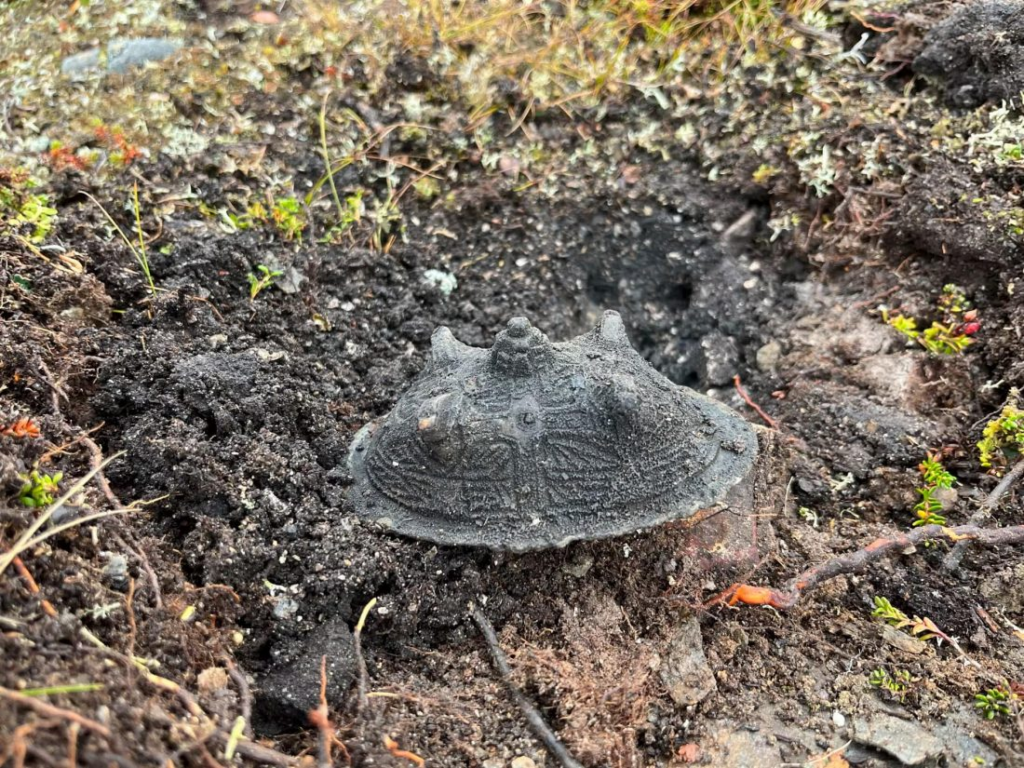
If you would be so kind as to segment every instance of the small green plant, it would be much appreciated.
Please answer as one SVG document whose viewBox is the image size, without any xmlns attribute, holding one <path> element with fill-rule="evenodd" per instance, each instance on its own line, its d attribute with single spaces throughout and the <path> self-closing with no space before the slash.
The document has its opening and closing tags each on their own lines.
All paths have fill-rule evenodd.
<svg viewBox="0 0 1024 768">
<path fill-rule="evenodd" d="M 1001 688 L 991 688 L 986 691 L 975 696 L 975 706 L 983 717 L 989 720 L 1004 716 L 1008 718 L 1011 714 L 1010 702 L 1017 697 L 1006 689 Z"/>
<path fill-rule="evenodd" d="M 371 246 L 374 250 L 388 252 L 396 237 L 390 234 L 395 223 L 399 225 L 399 231 L 401 231 L 402 214 L 398 206 L 397 198 L 389 188 L 387 196 L 382 202 L 378 200 L 372 214 L 374 229 L 371 239 Z"/>
<path fill-rule="evenodd" d="M 943 504 L 935 496 L 937 488 L 929 486 L 916 488 L 921 497 L 920 501 L 916 504 L 913 510 L 916 518 L 912 525 L 914 527 L 920 527 L 928 525 L 946 525 L 947 521 L 946 517 L 941 514 Z"/>
<path fill-rule="evenodd" d="M 818 527 L 819 519 L 817 512 L 810 508 L 801 506 L 797 511 L 798 516 L 803 519 L 814 527 Z"/>
<path fill-rule="evenodd" d="M 948 355 L 961 354 L 973 341 L 966 333 L 958 333 L 954 326 L 933 322 L 931 326 L 922 331 L 918 330 L 916 321 L 912 318 L 900 315 L 884 318 L 888 324 L 908 338 L 916 341 L 933 354 L 940 355 Z"/>
<path fill-rule="evenodd" d="M 957 482 L 957 478 L 946 470 L 936 454 L 928 454 L 925 460 L 919 465 L 919 469 L 926 483 L 930 486 L 947 489 L 952 487 Z"/>
<path fill-rule="evenodd" d="M 1017 143 L 1019 144 L 1006 144 L 1000 153 L 1000 156 L 1003 160 L 1017 162 L 1024 160 L 1024 145 Z"/>
<path fill-rule="evenodd" d="M 57 218 L 57 210 L 51 206 L 49 198 L 46 194 L 30 192 L 39 184 L 24 171 L 12 171 L 0 169 L 0 233 L 9 227 L 17 231 L 26 228 L 31 230 L 27 237 L 33 243 L 43 242 L 51 231 Z"/>
<path fill-rule="evenodd" d="M 321 242 L 337 242 L 342 234 L 349 232 L 354 226 L 360 222 L 365 212 L 365 206 L 362 200 L 364 192 L 360 189 L 345 198 L 338 209 L 339 219 L 337 223 L 328 229 Z"/>
<path fill-rule="evenodd" d="M 272 270 L 262 264 L 257 265 L 257 271 L 261 273 L 259 277 L 253 273 L 248 273 L 247 278 L 249 283 L 250 295 L 250 302 L 254 301 L 261 291 L 270 286 L 275 278 L 284 274 L 279 270 Z"/>
<path fill-rule="evenodd" d="M 296 240 L 301 243 L 302 239 L 302 232 L 306 226 L 306 222 L 302 212 L 301 204 L 294 196 L 275 199 L 270 213 L 271 219 L 278 230 L 286 240 Z"/>
<path fill-rule="evenodd" d="M 877 668 L 870 673 L 869 680 L 870 685 L 877 687 L 886 691 L 902 703 L 905 699 L 913 681 L 908 670 L 897 670 L 894 675 L 890 675 L 884 668 Z"/>
<path fill-rule="evenodd" d="M 54 495 L 59 492 L 59 484 L 63 477 L 62 473 L 58 472 L 51 475 L 33 470 L 29 473 L 21 476 L 24 484 L 19 492 L 19 500 L 22 505 L 33 508 L 45 507 L 53 503 Z"/>
<path fill-rule="evenodd" d="M 937 627 L 931 619 L 916 616 L 911 619 L 884 597 L 877 596 L 873 598 L 875 607 L 872 613 L 873 617 L 884 619 L 890 625 L 898 629 L 908 629 L 911 634 L 922 640 L 936 639 L 943 640 L 958 648 L 954 641 Z"/>
<path fill-rule="evenodd" d="M 981 325 L 977 317 L 977 311 L 972 309 L 963 290 L 954 284 L 946 284 L 936 303 L 943 314 L 942 322 L 934 320 L 928 328 L 920 329 L 916 319 L 900 314 L 890 316 L 887 310 L 882 310 L 882 317 L 885 322 L 907 338 L 920 344 L 931 353 L 937 355 L 955 355 L 960 354 L 975 341 L 971 337 L 980 330 Z"/>
<path fill-rule="evenodd" d="M 981 465 L 996 474 L 1001 474 L 1008 464 L 1019 459 L 1024 453 L 1024 411 L 1017 407 L 1018 391 L 1013 390 L 1008 401 L 1004 406 L 999 416 L 988 422 L 983 431 L 983 439 L 976 444 L 979 450 Z"/>
<path fill-rule="evenodd" d="M 926 458 L 919 466 L 925 485 L 916 489 L 922 498 L 913 509 L 916 519 L 913 523 L 913 527 L 919 527 L 929 525 L 946 525 L 947 519 L 941 514 L 942 508 L 942 503 L 937 497 L 938 491 L 951 488 L 956 481 L 956 477 L 947 471 L 942 464 L 937 455 L 928 454 Z"/>
<path fill-rule="evenodd" d="M 762 164 L 752 173 L 752 179 L 755 184 L 765 184 L 773 177 L 777 175 L 781 172 L 779 169 L 767 164 Z"/>
<path fill-rule="evenodd" d="M 320 146 L 326 170 L 326 175 L 329 182 L 332 195 L 339 218 L 339 221 L 344 218 L 344 211 L 334 179 L 334 170 L 330 159 L 330 155 L 327 142 L 326 121 L 326 117 L 328 94 L 325 93 L 323 99 L 318 121 L 320 133 Z"/>
</svg>

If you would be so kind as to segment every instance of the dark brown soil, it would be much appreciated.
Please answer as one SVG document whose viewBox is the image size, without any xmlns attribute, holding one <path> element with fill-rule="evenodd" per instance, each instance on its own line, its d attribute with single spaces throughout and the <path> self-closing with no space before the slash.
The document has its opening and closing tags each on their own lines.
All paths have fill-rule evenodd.
<svg viewBox="0 0 1024 768">
<path fill-rule="evenodd" d="M 13 566 L 0 575 L 0 683 L 6 691 L 95 683 L 103 688 L 34 698 L 109 727 L 109 736 L 0 696 L 0 763 L 57 765 L 74 749 L 81 765 L 248 764 L 260 755 L 224 756 L 224 737 L 241 714 L 261 744 L 314 766 L 319 736 L 308 717 L 320 702 L 321 662 L 327 663 L 326 700 L 341 743 L 334 765 L 412 765 L 385 746 L 385 736 L 437 766 L 553 765 L 496 676 L 468 606 L 479 605 L 498 630 L 518 684 L 586 766 L 803 765 L 838 748 L 851 766 L 900 765 L 850 732 L 852 720 L 894 713 L 942 742 L 928 765 L 1024 765 L 1019 716 L 984 720 L 973 709 L 979 691 L 1024 683 L 1020 550 L 970 551 L 957 572 L 943 571 L 944 543 L 828 583 L 791 610 L 698 608 L 734 580 L 779 585 L 801 569 L 911 525 L 925 453 L 938 451 L 960 482 L 947 519 L 964 523 L 997 481 L 979 466 L 974 443 L 1014 387 L 1024 386 L 1024 265 L 1019 232 L 1021 164 L 970 164 L 942 141 L 934 87 L 869 68 L 838 79 L 846 100 L 814 118 L 756 106 L 812 103 L 787 87 L 834 65 L 812 49 L 679 99 L 683 110 L 663 126 L 651 99 L 635 94 L 599 111 L 539 113 L 521 140 L 503 111 L 492 118 L 501 158 L 488 166 L 470 143 L 466 104 L 437 62 L 409 50 L 389 63 L 379 89 L 359 84 L 373 57 L 352 54 L 337 92 L 321 52 L 276 67 L 275 87 L 235 94 L 170 87 L 175 111 L 214 136 L 232 109 L 277 139 L 223 141 L 187 159 L 158 150 L 124 168 L 52 168 L 43 188 L 60 212 L 53 233 L 35 245 L 26 224 L 0 229 L 0 427 L 31 416 L 41 437 L 0 436 L 0 552 L 7 552 L 38 512 L 18 503 L 25 472 L 64 472 L 64 492 L 99 459 L 119 455 L 104 472 L 111 491 L 90 482 L 60 509 L 61 521 L 138 500 L 146 506 L 64 532 L 21 554 L 38 590 Z M 395 536 L 352 515 L 346 454 L 358 428 L 387 412 L 425 360 L 432 331 L 446 324 L 462 342 L 483 347 L 517 314 L 560 341 L 592 327 L 604 309 L 619 309 L 635 347 L 672 381 L 711 394 L 759 423 L 732 383 L 734 375 L 774 420 L 791 470 L 777 473 L 778 503 L 760 562 L 708 572 L 688 567 L 689 532 L 675 526 L 523 556 L 439 546 Z M 451 154 L 442 195 L 408 193 L 400 202 L 404 232 L 386 247 L 372 247 L 366 229 L 327 238 L 330 197 L 303 209 L 310 222 L 299 244 L 268 223 L 230 232 L 213 210 L 244 212 L 253 199 L 270 205 L 269 177 L 286 174 L 299 198 L 324 172 L 315 117 L 322 91 L 330 109 L 382 126 L 403 122 L 411 93 L 438 109 L 431 138 L 395 129 L 383 154 L 411 162 Z M 982 316 L 982 332 L 963 356 L 932 356 L 881 322 L 882 304 L 930 321 L 944 284 L 958 283 Z M 717 689 L 696 705 L 674 704 L 661 673 L 681 626 L 696 615 Z M 193 35 L 207 24 L 232 67 L 259 48 L 240 9 L 185 2 L 167 11 Z M 905 6 L 889 15 L 840 17 L 848 36 L 888 22 L 889 63 L 924 47 L 929 16 Z M 946 645 L 895 641 L 871 615 L 876 595 L 958 639 L 971 664 Z M 136 182 L 155 294 L 87 191 L 131 234 L 134 212 L 123 201 Z M 30 154 L 13 137 L 60 128 L 22 108 L 7 115 L 7 165 Z M 841 159 L 837 178 L 820 197 L 805 178 L 818 141 L 830 142 Z M 335 175 L 339 189 L 387 190 L 377 167 L 357 162 Z M 352 632 L 372 599 L 361 642 L 371 698 L 361 712 L 352 703 L 359 672 Z M 921 66 L 961 96 L 990 70 Z M 542 173 L 514 166 L 531 138 L 562 186 L 541 194 Z M 936 29 L 927 48 L 968 45 L 947 30 L 976 24 L 975 63 L 990 16 Z M 872 670 L 907 671 L 912 682 L 901 697 L 867 683 Z M 1024 524 L 1023 491 L 1010 490 L 990 524 Z M 857 151 L 884 138 L 884 171 L 867 180 Z M 665 129 L 665 156 L 628 138 L 654 123 Z M 263 263 L 283 273 L 253 299 L 246 278 Z M 603 157 L 593 167 L 560 162 L 597 144 Z M 698 144 L 677 152 L 681 124 L 699 124 Z M 447 296 L 425 271 L 449 271 L 459 283 Z M 513 117 L 527 106 L 511 82 L 507 94 Z M 808 155 L 793 121 L 812 120 Z M 123 82 L 94 91 L 119 100 Z M 913 128 L 892 117 L 912 111 Z M 783 137 L 759 146 L 756 134 Z"/>
</svg>

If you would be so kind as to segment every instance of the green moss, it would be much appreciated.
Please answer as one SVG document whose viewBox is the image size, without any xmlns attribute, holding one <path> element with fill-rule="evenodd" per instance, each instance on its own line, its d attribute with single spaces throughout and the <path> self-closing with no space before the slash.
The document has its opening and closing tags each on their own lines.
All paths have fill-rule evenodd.
<svg viewBox="0 0 1024 768">
<path fill-rule="evenodd" d="M 1008 464 L 1017 460 L 1024 454 L 1024 410 L 1017 408 L 1016 391 L 1005 406 L 998 417 L 988 422 L 983 431 L 983 439 L 976 444 L 979 450 L 981 465 L 1000 475 Z"/>
<path fill-rule="evenodd" d="M 35 243 L 42 242 L 50 233 L 57 219 L 57 210 L 51 205 L 48 195 L 30 191 L 39 184 L 22 172 L 0 172 L 0 232 L 9 231 L 19 233 L 27 232 L 28 239 Z"/>
</svg>

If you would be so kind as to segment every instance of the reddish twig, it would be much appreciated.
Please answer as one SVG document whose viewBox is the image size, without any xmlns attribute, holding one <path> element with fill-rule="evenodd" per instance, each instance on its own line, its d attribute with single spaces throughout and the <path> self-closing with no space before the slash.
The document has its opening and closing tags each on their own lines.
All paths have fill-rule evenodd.
<svg viewBox="0 0 1024 768">
<path fill-rule="evenodd" d="M 104 738 L 111 738 L 111 731 L 104 725 L 96 721 L 83 716 L 71 710 L 59 708 L 37 699 L 6 688 L 0 687 L 0 696 L 16 704 L 32 710 L 43 716 L 56 718 L 77 724 L 91 731 Z"/>
<path fill-rule="evenodd" d="M 12 563 L 19 574 L 25 582 L 32 594 L 39 596 L 41 606 L 46 614 L 52 618 L 56 618 L 58 613 L 51 603 L 42 597 L 40 588 L 32 575 L 20 557 L 14 557 Z"/>
<path fill-rule="evenodd" d="M 411 751 L 400 749 L 398 743 L 389 736 L 385 734 L 383 738 L 384 745 L 393 757 L 406 760 L 412 762 L 419 768 L 424 768 L 426 760 Z"/>
<path fill-rule="evenodd" d="M 868 299 L 854 303 L 851 307 L 851 309 L 861 309 L 869 306 L 876 305 L 880 301 L 898 291 L 902 286 L 897 284 L 882 292 L 875 295 Z"/>
<path fill-rule="evenodd" d="M 321 660 L 320 675 L 320 687 L 319 706 L 315 709 L 309 711 L 308 716 L 309 721 L 317 728 L 319 733 L 318 748 L 318 768 L 330 768 L 333 764 L 332 753 L 332 745 L 335 738 L 333 726 L 329 718 L 329 710 L 326 698 L 327 676 L 327 656 L 323 655 Z"/>
<path fill-rule="evenodd" d="M 329 718 L 329 709 L 327 701 L 327 656 L 323 655 L 321 661 L 319 706 L 308 713 L 309 722 L 317 728 L 319 733 L 318 748 L 318 768 L 331 768 L 334 764 L 332 753 L 332 746 L 338 747 L 345 759 L 347 765 L 351 766 L 351 757 L 346 746 L 337 736 L 333 724 Z"/>
<path fill-rule="evenodd" d="M 135 591 L 135 580 L 129 577 L 129 587 L 125 599 L 126 612 L 129 624 L 129 630 L 127 644 L 127 654 L 130 658 L 135 656 L 135 648 L 137 637 L 137 624 L 135 616 L 133 603 Z"/>
<path fill-rule="evenodd" d="M 955 527 L 932 525 L 924 526 L 911 532 L 876 539 L 862 549 L 836 557 L 807 569 L 792 579 L 780 590 L 743 584 L 734 584 L 704 605 L 709 606 L 724 603 L 730 604 L 767 605 L 780 609 L 787 609 L 796 605 L 802 594 L 837 576 L 861 571 L 874 562 L 895 552 L 899 552 L 934 539 L 947 538 L 952 541 L 969 541 L 987 546 L 1024 543 L 1024 525 L 990 529 L 969 524 Z"/>
<path fill-rule="evenodd" d="M 978 510 L 969 518 L 969 523 L 976 525 L 980 523 L 997 508 L 1002 498 L 1010 489 L 1024 474 L 1024 460 L 1017 463 L 1000 481 L 982 503 Z M 953 548 L 945 557 L 942 564 L 947 571 L 953 571 L 958 567 L 962 558 L 966 551 L 969 542 L 965 540 L 956 543 Z"/>
<path fill-rule="evenodd" d="M 758 405 L 752 400 L 741 384 L 741 380 L 739 375 L 735 375 L 733 378 L 735 388 L 737 392 L 747 405 L 751 407 L 772 429 L 780 430 L 779 424 L 771 417 Z"/>
</svg>

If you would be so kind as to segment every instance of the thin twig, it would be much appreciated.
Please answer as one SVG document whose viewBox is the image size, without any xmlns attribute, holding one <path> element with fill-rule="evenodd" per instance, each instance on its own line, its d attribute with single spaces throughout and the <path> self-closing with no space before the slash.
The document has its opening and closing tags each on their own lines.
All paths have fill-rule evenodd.
<svg viewBox="0 0 1024 768">
<path fill-rule="evenodd" d="M 137 624 L 134 611 L 134 597 L 136 585 L 134 578 L 129 578 L 129 587 L 125 599 L 126 612 L 129 624 L 129 630 L 127 642 L 127 652 L 130 657 L 135 657 L 135 648 L 137 637 Z"/>
<path fill-rule="evenodd" d="M 725 602 L 729 604 L 766 605 L 779 609 L 788 609 L 796 605 L 802 594 L 837 576 L 861 571 L 874 562 L 886 556 L 935 539 L 948 538 L 952 541 L 968 540 L 986 546 L 1010 545 L 1024 542 L 1024 525 L 990 529 L 968 524 L 955 527 L 932 525 L 924 526 L 913 531 L 876 539 L 863 548 L 831 559 L 807 569 L 792 579 L 780 590 L 743 584 L 734 584 L 704 605 L 709 606 Z"/>
<path fill-rule="evenodd" d="M 225 745 L 231 738 L 230 733 L 215 726 L 212 721 L 198 703 L 196 696 L 176 682 L 152 673 L 142 661 L 110 648 L 86 629 L 82 628 L 80 632 L 98 651 L 138 670 L 143 678 L 155 688 L 175 694 L 188 712 L 199 720 L 201 724 L 211 729 L 209 738 Z M 235 748 L 236 753 L 258 763 L 286 767 L 301 765 L 300 760 L 247 740 L 241 740 L 236 743 Z"/>
<path fill-rule="evenodd" d="M 231 658 L 225 659 L 229 675 L 237 687 L 239 694 L 241 714 L 246 723 L 244 732 L 245 736 L 251 739 L 253 734 L 251 726 L 252 714 L 252 697 L 250 687 L 245 676 L 237 667 Z"/>
<path fill-rule="evenodd" d="M 301 764 L 300 760 L 284 754 L 278 751 L 247 740 L 239 740 L 235 746 L 235 753 L 254 762 L 266 765 L 280 766 L 282 768 L 290 768 Z M 231 735 L 223 730 L 217 730 L 210 738 L 215 741 L 226 745 Z"/>
<path fill-rule="evenodd" d="M 773 429 L 779 430 L 779 424 L 771 417 L 757 404 L 753 401 L 743 387 L 739 375 L 735 375 L 733 378 L 735 388 L 737 392 L 747 405 L 757 412 L 760 417 Z"/>
<path fill-rule="evenodd" d="M 112 489 L 102 470 L 103 462 L 103 456 L 101 448 L 90 437 L 82 436 L 81 441 L 91 452 L 91 466 L 96 472 L 97 484 L 109 502 L 117 509 L 124 509 L 124 506 Z M 158 609 L 163 608 L 162 593 L 158 578 L 149 560 L 141 546 L 136 549 L 130 545 L 118 534 L 114 534 L 116 543 L 131 554 L 138 560 L 146 575 L 148 583 L 153 593 L 154 606 Z"/>
<path fill-rule="evenodd" d="M 0 696 L 14 703 L 30 709 L 43 716 L 59 718 L 79 725 L 105 738 L 111 738 L 111 731 L 101 723 L 83 716 L 74 711 L 56 707 L 40 700 L 0 686 Z"/>
<path fill-rule="evenodd" d="M 970 524 L 977 525 L 983 522 L 998 506 L 1002 498 L 1010 489 L 1024 474 L 1024 460 L 1021 460 L 1006 474 L 988 495 L 977 510 L 969 519 Z M 957 569 L 967 549 L 969 541 L 965 540 L 956 543 L 951 551 L 947 554 L 942 563 L 943 568 L 948 571 L 953 571 Z"/>
<path fill-rule="evenodd" d="M 471 615 L 488 645 L 492 659 L 502 681 L 527 720 L 529 727 L 563 768 L 582 768 L 582 764 L 573 757 L 545 721 L 538 710 L 514 684 L 511 677 L 511 671 L 506 657 L 498 642 L 494 627 L 478 607 L 472 606 Z"/>
<path fill-rule="evenodd" d="M 49 601 L 42 597 L 40 588 L 32 575 L 20 557 L 13 558 L 13 565 L 28 587 L 31 593 L 37 596 L 45 613 L 52 618 L 56 618 L 58 615 L 57 611 Z"/>
</svg>

